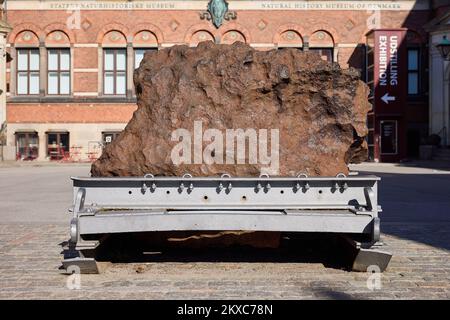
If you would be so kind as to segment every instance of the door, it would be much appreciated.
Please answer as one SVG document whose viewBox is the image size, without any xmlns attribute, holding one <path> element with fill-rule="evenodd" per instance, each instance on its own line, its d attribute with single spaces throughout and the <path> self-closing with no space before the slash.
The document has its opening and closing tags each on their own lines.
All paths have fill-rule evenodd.
<svg viewBox="0 0 450 320">
<path fill-rule="evenodd" d="M 381 120 L 380 123 L 380 155 L 394 155 L 398 153 L 398 139 L 397 120 Z"/>
<path fill-rule="evenodd" d="M 64 158 L 69 151 L 69 132 L 53 132 L 51 133 L 47 133 L 47 156 L 52 160 L 60 160 Z"/>
<path fill-rule="evenodd" d="M 38 134 L 35 132 L 26 132 L 22 133 L 16 133 L 16 156 L 17 160 L 35 160 L 38 156 L 38 148 L 39 150 L 38 142 L 39 144 Z"/>
</svg>

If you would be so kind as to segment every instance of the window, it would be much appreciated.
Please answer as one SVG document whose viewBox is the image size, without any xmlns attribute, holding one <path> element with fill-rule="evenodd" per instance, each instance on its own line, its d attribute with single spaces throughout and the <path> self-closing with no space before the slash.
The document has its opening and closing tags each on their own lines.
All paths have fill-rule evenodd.
<svg viewBox="0 0 450 320">
<path fill-rule="evenodd" d="M 102 135 L 104 145 L 108 145 L 109 144 L 116 139 L 120 132 L 103 132 Z"/>
<path fill-rule="evenodd" d="M 62 160 L 69 151 L 69 132 L 47 132 L 47 156 L 49 156 L 51 160 Z"/>
<path fill-rule="evenodd" d="M 22 95 L 35 95 L 39 94 L 39 49 L 17 49 L 17 94 Z"/>
<path fill-rule="evenodd" d="M 104 49 L 104 75 L 103 79 L 104 85 L 104 95 L 126 95 L 126 49 Z"/>
<path fill-rule="evenodd" d="M 38 134 L 35 132 L 25 132 L 21 133 L 16 133 L 16 153 L 17 151 L 16 158 L 18 160 L 35 160 L 38 156 L 38 142 L 39 144 Z"/>
<path fill-rule="evenodd" d="M 301 51 L 303 51 L 303 47 L 291 46 L 287 46 L 280 45 L 276 48 L 279 50 L 282 50 L 290 48 L 295 48 Z"/>
<path fill-rule="evenodd" d="M 320 55 L 322 59 L 326 61 L 331 62 L 333 61 L 333 48 L 309 48 L 310 51 L 316 52 Z"/>
<path fill-rule="evenodd" d="M 154 49 L 144 48 L 134 49 L 135 55 L 134 59 L 135 63 L 135 68 L 136 70 L 139 66 L 146 52 L 152 50 L 156 50 Z"/>
<path fill-rule="evenodd" d="M 411 95 L 415 95 L 419 94 L 419 49 L 408 49 L 408 94 Z"/>
<path fill-rule="evenodd" d="M 69 49 L 48 49 L 48 95 L 65 95 L 70 94 L 70 53 Z"/>
</svg>

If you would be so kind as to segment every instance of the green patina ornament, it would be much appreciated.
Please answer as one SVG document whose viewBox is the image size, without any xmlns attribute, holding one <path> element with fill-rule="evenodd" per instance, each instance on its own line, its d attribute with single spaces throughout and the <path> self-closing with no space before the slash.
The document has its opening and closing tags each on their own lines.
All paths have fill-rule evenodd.
<svg viewBox="0 0 450 320">
<path fill-rule="evenodd" d="M 218 29 L 222 23 L 228 10 L 228 3 L 224 0 L 211 0 L 208 4 L 208 12 L 210 13 L 212 20 L 213 23 Z"/>
</svg>

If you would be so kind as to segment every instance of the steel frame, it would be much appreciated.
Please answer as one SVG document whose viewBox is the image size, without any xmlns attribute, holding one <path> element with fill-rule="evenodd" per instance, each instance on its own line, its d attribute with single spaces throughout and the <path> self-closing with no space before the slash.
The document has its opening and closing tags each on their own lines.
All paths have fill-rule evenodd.
<svg viewBox="0 0 450 320">
<path fill-rule="evenodd" d="M 98 245 L 99 241 L 85 241 L 86 236 L 120 233 L 153 231 L 204 230 L 224 231 L 231 230 L 305 232 L 334 233 L 353 235 L 365 235 L 370 240 L 363 246 L 368 249 L 380 239 L 380 222 L 378 214 L 381 210 L 377 202 L 377 190 L 379 178 L 375 176 L 346 176 L 341 174 L 335 177 L 309 177 L 302 175 L 295 177 L 277 177 L 261 176 L 256 178 L 223 176 L 219 178 L 215 177 L 194 177 L 187 175 L 180 177 L 156 177 L 149 175 L 142 177 L 99 178 L 73 177 L 74 195 L 72 212 L 73 216 L 70 225 L 70 245 L 76 255 L 62 261 L 65 268 L 74 263 L 79 264 L 88 261 L 95 262 L 92 253 Z M 95 272 L 95 267 L 88 270 Z"/>
</svg>

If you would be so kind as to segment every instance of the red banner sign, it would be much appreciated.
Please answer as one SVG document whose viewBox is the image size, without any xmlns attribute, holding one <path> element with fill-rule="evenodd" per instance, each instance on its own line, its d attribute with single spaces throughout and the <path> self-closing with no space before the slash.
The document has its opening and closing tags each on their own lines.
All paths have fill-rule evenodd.
<svg viewBox="0 0 450 320">
<path fill-rule="evenodd" d="M 404 41 L 406 31 L 400 30 L 376 30 L 374 33 L 374 69 L 375 91 L 375 111 L 378 115 L 383 114 L 402 114 L 404 109 L 407 85 L 407 54 Z"/>
</svg>

